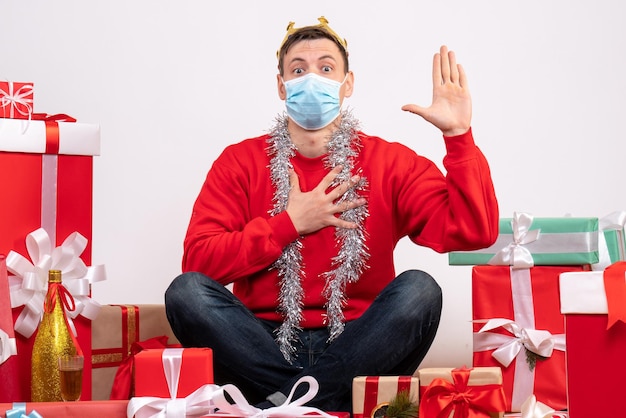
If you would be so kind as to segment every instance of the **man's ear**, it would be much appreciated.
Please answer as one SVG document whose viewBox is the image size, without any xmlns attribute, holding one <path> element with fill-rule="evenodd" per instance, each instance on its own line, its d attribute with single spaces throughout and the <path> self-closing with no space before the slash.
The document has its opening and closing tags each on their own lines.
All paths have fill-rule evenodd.
<svg viewBox="0 0 626 418">
<path fill-rule="evenodd" d="M 279 98 L 284 101 L 286 98 L 286 92 L 285 88 L 284 83 L 280 74 L 277 74 L 277 86 Z"/>
<path fill-rule="evenodd" d="M 346 79 L 343 85 L 344 93 L 344 97 L 349 97 L 352 95 L 354 87 L 354 75 L 352 71 L 349 71 L 347 75 L 346 74 Z"/>
</svg>

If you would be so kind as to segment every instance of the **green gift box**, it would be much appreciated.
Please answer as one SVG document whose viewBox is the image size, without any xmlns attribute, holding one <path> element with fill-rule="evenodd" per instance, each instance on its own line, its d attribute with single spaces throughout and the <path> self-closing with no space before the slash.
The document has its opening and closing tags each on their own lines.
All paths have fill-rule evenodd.
<svg viewBox="0 0 626 418">
<path fill-rule="evenodd" d="M 599 236 L 599 262 L 591 267 L 594 270 L 603 270 L 611 264 L 620 261 L 626 260 L 626 236 L 625 232 L 626 218 L 626 210 L 619 212 L 614 212 L 604 217 L 599 219 L 599 228 L 601 232 Z"/>
<path fill-rule="evenodd" d="M 449 265 L 509 265 L 520 268 L 532 267 L 534 265 L 578 265 L 599 263 L 598 243 L 599 225 L 598 218 L 580 218 L 570 217 L 548 218 L 533 218 L 530 214 L 516 213 L 513 218 L 502 218 L 499 222 L 499 234 L 495 243 L 490 247 L 474 251 L 454 252 L 449 253 Z"/>
</svg>

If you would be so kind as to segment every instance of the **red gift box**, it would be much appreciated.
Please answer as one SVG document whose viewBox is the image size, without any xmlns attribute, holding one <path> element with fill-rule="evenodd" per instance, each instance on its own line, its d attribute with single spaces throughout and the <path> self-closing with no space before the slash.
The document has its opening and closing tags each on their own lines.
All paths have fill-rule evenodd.
<svg viewBox="0 0 626 418">
<path fill-rule="evenodd" d="M 23 119 L 30 119 L 33 112 L 33 83 L 16 82 L 6 81 L 0 81 L 0 117 L 4 118 Z"/>
<path fill-rule="evenodd" d="M 12 251 L 27 257 L 26 236 L 42 227 L 47 232 L 54 247 L 61 245 L 65 238 L 77 232 L 88 241 L 79 258 L 88 266 L 91 261 L 93 155 L 99 154 L 99 127 L 85 124 L 70 129 L 71 134 L 65 135 L 66 129 L 60 125 L 72 125 L 71 123 L 31 120 L 27 129 L 23 134 L 18 121 L 3 118 L 0 122 L 0 178 L 6 179 L 2 187 L 2 199 L 4 203 L 0 208 L 0 253 L 8 254 Z M 19 381 L 15 382 L 17 394 L 8 395 L 6 391 L 0 391 L 0 402 L 30 401 L 30 383 L 31 357 L 34 334 L 27 337 L 21 334 L 16 325 L 16 337 L 18 353 L 15 361 L 20 372 Z M 74 319 L 80 345 L 86 359 L 91 358 L 91 321 L 83 316 Z M 85 361 L 82 399 L 91 400 L 91 362 Z M 45 142 L 49 142 L 48 152 L 53 148 L 71 154 L 89 153 L 85 155 L 46 154 Z M 25 307 L 17 307 L 13 309 L 14 324 Z M 84 144 L 75 144 L 81 136 L 89 145 L 85 148 Z M 9 281 L 13 285 L 13 278 L 9 276 Z M 63 145 L 67 136 L 68 144 Z"/>
<path fill-rule="evenodd" d="M 419 378 L 412 376 L 358 376 L 353 379 L 352 390 L 353 418 L 368 418 L 372 416 L 372 412 L 387 404 L 402 391 L 407 391 L 412 401 L 416 404 L 419 402 Z"/>
<path fill-rule="evenodd" d="M 474 346 L 473 363 L 475 367 L 501 366 L 503 374 L 503 386 L 507 401 L 507 411 L 519 412 L 524 401 L 534 393 L 537 400 L 556 410 L 561 410 L 567 407 L 565 356 L 564 318 L 559 309 L 559 275 L 564 272 L 588 270 L 588 266 L 540 266 L 531 268 L 515 269 L 508 266 L 474 266 L 472 272 L 472 305 L 474 324 Z"/>
<path fill-rule="evenodd" d="M 419 414 L 421 418 L 477 417 L 486 418 L 500 418 L 504 415 L 505 399 L 502 386 L 502 370 L 498 367 L 482 367 L 470 369 L 463 367 L 454 369 L 450 368 L 425 368 L 418 370 L 418 374 L 420 385 L 420 405 Z"/>
<path fill-rule="evenodd" d="M 175 398 L 185 398 L 203 385 L 213 383 L 213 363 L 212 350 L 208 348 L 187 348 L 183 349 L 147 349 L 135 354 L 135 397 L 149 397 L 171 398 L 165 373 L 176 375 L 176 371 L 166 371 L 166 357 L 171 354 L 172 359 L 180 356 L 180 363 L 178 372 L 179 378 L 178 387 Z"/>
<path fill-rule="evenodd" d="M 624 386 L 621 380 L 626 373 L 626 320 L 625 316 L 615 317 L 614 302 L 618 309 L 626 310 L 626 262 L 618 262 L 608 267 L 604 271 L 565 273 L 560 276 L 561 310 L 565 314 L 567 351 L 566 359 L 567 365 L 568 409 L 570 418 L 609 417 L 624 416 L 624 409 L 621 401 L 624 395 Z M 614 323 L 614 319 L 621 319 Z"/>
</svg>

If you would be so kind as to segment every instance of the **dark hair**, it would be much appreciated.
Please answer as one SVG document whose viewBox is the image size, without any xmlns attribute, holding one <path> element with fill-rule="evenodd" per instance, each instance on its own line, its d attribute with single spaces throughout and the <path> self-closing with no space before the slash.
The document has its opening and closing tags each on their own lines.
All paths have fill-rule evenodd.
<svg viewBox="0 0 626 418">
<path fill-rule="evenodd" d="M 284 74 L 284 58 L 289 49 L 295 44 L 301 41 L 307 40 L 324 39 L 328 39 L 334 42 L 339 49 L 343 57 L 345 74 L 349 71 L 348 53 L 342 44 L 332 35 L 327 31 L 319 27 L 310 26 L 308 27 L 304 27 L 299 29 L 289 36 L 287 40 L 284 42 L 279 51 L 279 60 L 278 64 L 279 72 L 281 76 Z"/>
</svg>

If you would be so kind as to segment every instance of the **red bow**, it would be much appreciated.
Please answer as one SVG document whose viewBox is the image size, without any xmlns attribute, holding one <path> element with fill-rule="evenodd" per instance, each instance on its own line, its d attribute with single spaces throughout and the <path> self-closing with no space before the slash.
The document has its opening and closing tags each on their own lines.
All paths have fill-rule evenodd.
<svg viewBox="0 0 626 418">
<path fill-rule="evenodd" d="M 75 301 L 72 295 L 62 283 L 50 283 L 44 304 L 44 311 L 48 313 L 52 313 L 56 305 L 57 301 L 61 304 L 61 310 L 75 311 Z M 65 312 L 64 312 L 63 316 L 73 343 L 76 349 L 78 355 L 82 356 L 83 352 L 74 333 L 73 326 L 71 326 Z"/>
<path fill-rule="evenodd" d="M 134 356 L 141 351 L 145 349 L 167 348 L 168 337 L 164 335 L 146 340 L 132 343 L 131 348 L 131 354 L 122 361 L 116 373 L 111 391 L 110 400 L 127 400 L 131 398 L 134 392 L 132 387 L 133 379 L 133 374 Z"/>
<path fill-rule="evenodd" d="M 454 410 L 453 418 L 489 418 L 489 413 L 504 411 L 506 407 L 505 397 L 502 385 L 494 384 L 475 386 L 468 386 L 471 369 L 465 367 L 452 370 L 452 377 L 453 383 L 441 378 L 434 379 L 425 391 L 420 403 L 419 418 L 449 418 Z"/>
<path fill-rule="evenodd" d="M 58 122 L 76 122 L 76 119 L 66 114 L 59 114 L 49 115 L 45 113 L 33 113 L 32 118 L 34 120 L 41 120 L 45 122 L 46 128 L 46 154 L 58 154 L 59 150 L 59 146 L 60 136 Z"/>
</svg>

